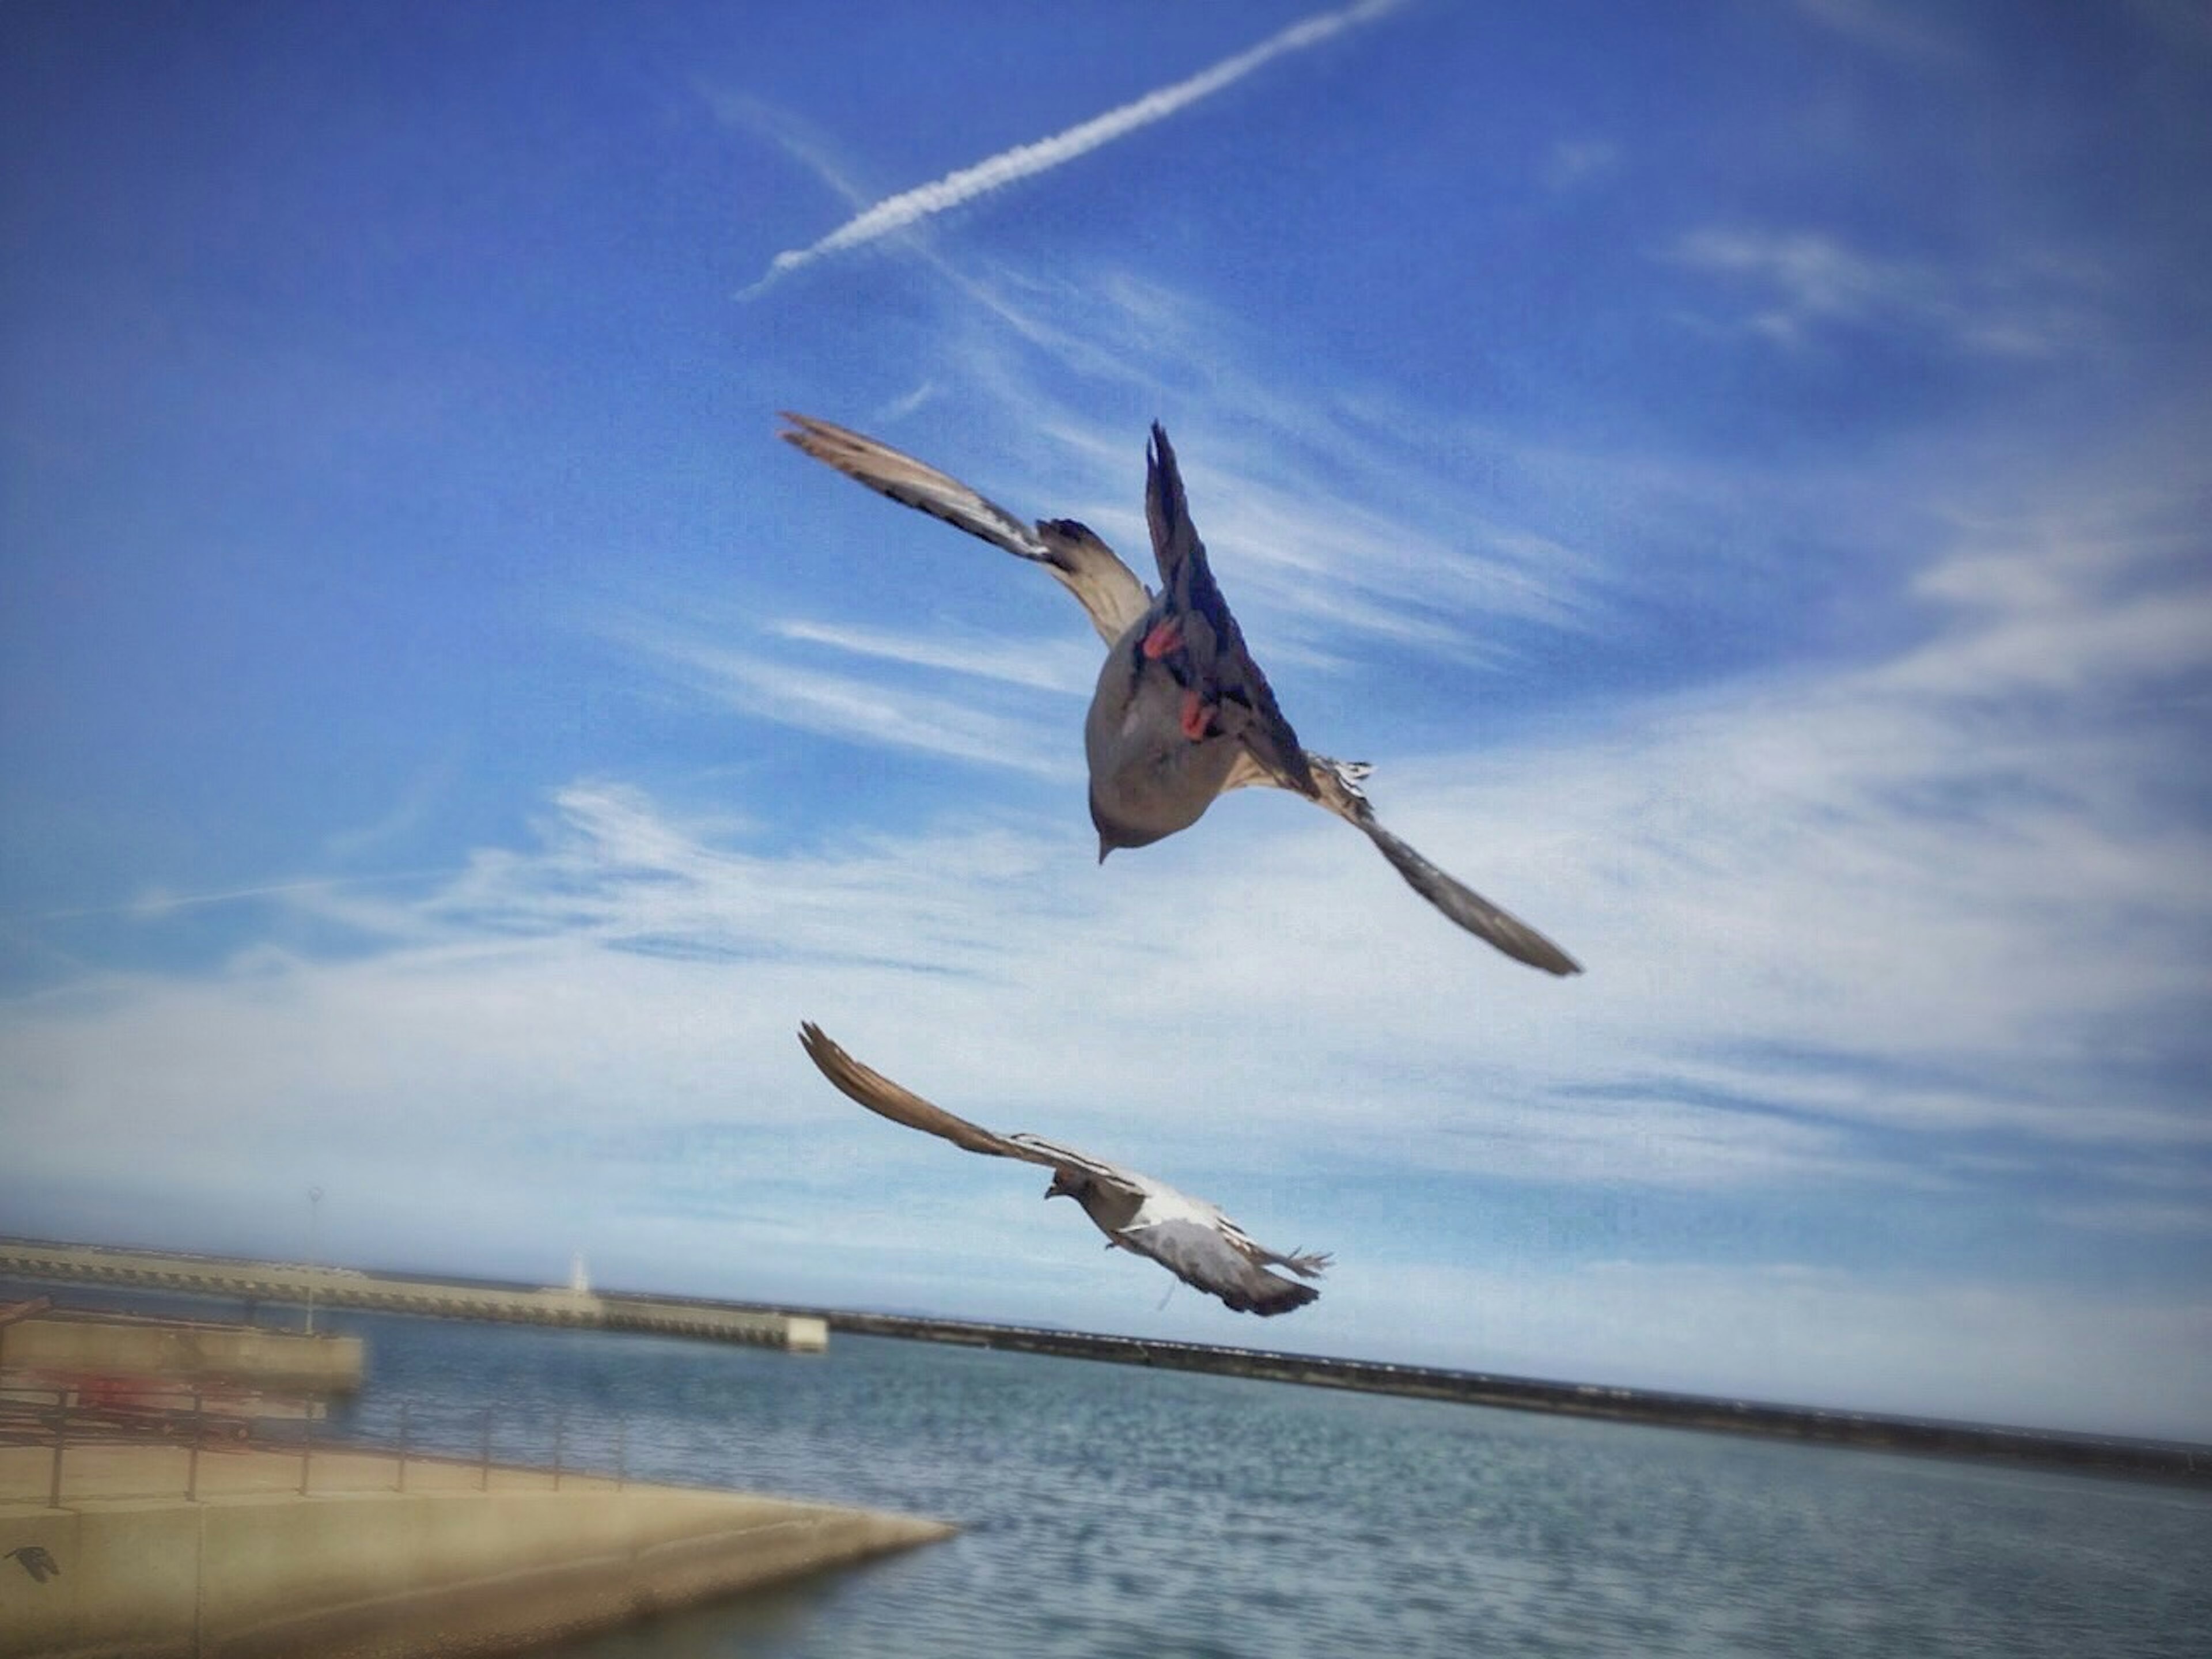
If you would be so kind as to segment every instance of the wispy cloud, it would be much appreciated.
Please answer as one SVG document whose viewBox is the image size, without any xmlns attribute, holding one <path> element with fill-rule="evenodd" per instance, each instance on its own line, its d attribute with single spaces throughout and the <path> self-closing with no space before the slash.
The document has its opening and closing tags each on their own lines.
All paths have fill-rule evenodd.
<svg viewBox="0 0 2212 1659">
<path fill-rule="evenodd" d="M 1941 337 L 1962 351 L 1994 357 L 2045 357 L 2093 343 L 2101 333 L 2076 284 L 2055 270 L 1950 270 L 1928 263 L 1873 255 L 1820 231 L 1709 226 L 1679 237 L 1661 256 L 1671 264 L 1705 273 L 1757 296 L 1758 303 L 1735 325 L 1784 346 L 1802 345 L 1825 328 L 1894 326 Z"/>
<path fill-rule="evenodd" d="M 811 668 L 702 640 L 676 626 L 630 623 L 609 632 L 666 670 L 726 706 L 763 720 L 844 740 L 908 750 L 1053 779 L 1073 775 L 1068 745 L 1050 744 L 1047 726 L 1015 708 L 1002 714 L 928 691 Z M 934 657 L 936 665 L 975 673 L 981 660 L 975 653 L 896 641 L 887 635 L 816 628 L 811 637 L 856 654 L 913 661 Z M 787 623 L 788 637 L 808 638 L 808 624 Z"/>
<path fill-rule="evenodd" d="M 828 255 L 858 247 L 1012 184 L 1065 164 L 1140 129 L 1155 124 L 1236 82 L 1285 54 L 1303 51 L 1396 9 L 1404 0 L 1364 0 L 1350 8 L 1308 18 L 1189 77 L 1158 89 L 1047 138 L 1009 149 L 939 179 L 878 202 L 808 247 L 779 252 L 760 280 L 741 292 L 745 297 L 756 295 L 777 278 Z"/>
<path fill-rule="evenodd" d="M 323 883 L 287 889 L 286 902 L 394 941 L 384 964 L 263 963 L 236 983 L 149 994 L 263 1019 L 275 981 L 343 997 L 348 986 L 446 984 L 454 1007 L 511 1003 L 516 1042 L 627 1042 L 632 1014 L 609 988 L 613 1033 L 546 1033 L 526 988 L 566 975 L 577 988 L 643 975 L 702 1009 L 723 1000 L 741 963 L 751 999 L 784 1011 L 865 1009 L 863 1040 L 979 1093 L 1206 1138 L 1184 1098 L 1235 1100 L 1238 1131 L 1266 1129 L 1286 1161 L 1347 1131 L 1386 1147 L 1420 1135 L 1423 1160 L 1490 1175 L 1724 1188 L 1755 1175 L 1920 1181 L 1922 1161 L 1897 1164 L 1891 1136 L 1948 1147 L 1970 1130 L 2075 1162 L 2111 1152 L 2110 1180 L 2138 1187 L 2167 1154 L 2212 1143 L 2212 1121 L 2152 1060 L 2186 1059 L 2211 911 L 2205 835 L 2171 799 L 2172 738 L 2130 719 L 2081 720 L 2166 671 L 2096 617 L 2152 598 L 2188 608 L 2193 560 L 2088 514 L 1979 526 L 1934 571 L 2002 562 L 2014 574 L 1970 582 L 1925 638 L 1882 661 L 1627 710 L 1587 739 L 1387 768 L 1374 787 L 1384 817 L 1432 854 L 1575 947 L 1593 972 L 1565 989 L 1492 960 L 1425 911 L 1344 826 L 1270 791 L 1227 799 L 1191 833 L 1102 872 L 1091 869 L 1079 813 L 1042 827 L 994 811 L 954 830 L 775 854 L 745 850 L 744 832 L 671 813 L 635 790 L 599 783 L 565 790 L 537 846 L 488 849 L 428 894 L 388 901 Z M 1162 991 L 1198 975 L 1219 989 L 1221 1024 L 1185 1060 L 1176 1098 L 1079 1085 L 1115 1077 L 1156 1024 Z M 979 760 L 1006 734 L 927 708 L 966 734 L 954 742 L 878 729 L 879 691 L 825 676 L 829 726 Z M 707 654 L 698 671 L 750 696 L 790 697 L 787 669 Z M 2065 700 L 2042 692 L 2053 609 L 2081 616 Z M 1279 1052 L 1282 1030 L 1339 1034 L 1349 1068 L 1323 1075 Z M 645 1040 L 632 1093 L 666 1085 L 665 1054 Z M 963 1032 L 1051 1031 L 1050 1043 L 980 1048 Z M 259 1038 L 234 1030 L 223 1053 L 261 1053 Z M 1479 984 L 1485 1019 L 1470 1029 L 1465 998 Z"/>
<path fill-rule="evenodd" d="M 464 752 L 459 743 L 448 743 L 438 755 L 410 777 L 391 807 L 374 821 L 329 836 L 323 845 L 325 854 L 333 860 L 349 861 L 396 842 L 402 842 L 419 830 L 441 797 L 451 790 L 462 769 Z"/>
<path fill-rule="evenodd" d="M 720 88 L 702 79 L 694 82 L 697 94 L 720 120 L 763 137 L 804 167 L 851 206 L 858 208 L 866 202 L 866 193 L 856 183 L 832 140 L 800 117 L 750 93 Z"/>
<path fill-rule="evenodd" d="M 1033 1190 L 854 1112 L 805 1068 L 790 1028 L 811 1015 L 894 1076 L 987 1121 L 1055 1133 L 1215 1196 L 1259 1231 L 1337 1250 L 1330 1294 L 1287 1340 L 1319 1348 L 1749 1395 L 2167 1432 L 2207 1431 L 2202 1297 L 2092 1298 L 2017 1283 L 1940 1281 L 1903 1267 L 1690 1261 L 1652 1241 L 1647 1260 L 1578 1267 L 1447 1260 L 1347 1207 L 1360 1180 L 1553 1184 L 1562 1217 L 1688 1192 L 1718 1227 L 1742 1193 L 1803 1201 L 1848 1189 L 1894 1224 L 1928 1206 L 2043 1218 L 2038 1170 L 2099 1171 L 2109 1196 L 2057 1207 L 2067 1225 L 2130 1237 L 2192 1238 L 2175 1171 L 2203 1153 L 2202 1112 L 2106 1109 L 2043 1032 L 2085 1014 L 2080 992 L 2126 972 L 2175 990 L 2195 963 L 2147 940 L 2097 885 L 2046 917 L 2040 864 L 1988 860 L 2029 822 L 1935 839 L 1867 781 L 1953 757 L 1852 712 L 1879 688 L 1850 676 L 1778 707 L 1769 689 L 1692 720 L 1668 716 L 1589 750 L 1437 763 L 1392 781 L 1385 809 L 1423 844 L 1586 950 L 1589 981 L 1565 988 L 1490 960 L 1430 916 L 1341 829 L 1283 799 L 1239 801 L 1125 872 L 1092 868 L 1079 826 L 996 822 L 770 852 L 612 783 L 564 789 L 529 845 L 488 850 L 428 893 L 401 898 L 300 888 L 286 902 L 389 943 L 341 959 L 257 955 L 211 978 L 140 976 L 0 1012 L 14 1109 L 41 1124 L 10 1177 L 38 1191 L 252 1206 L 329 1172 L 434 1250 L 461 1224 L 591 1254 L 596 1265 L 722 1293 L 922 1307 L 1221 1340 L 1245 1334 L 1195 1304 L 1155 1312 L 1156 1285 L 1104 1266 L 1079 1232 L 1042 1226 Z M 1747 1030 L 1887 1067 L 1944 1066 L 1984 1079 L 1960 1110 L 1892 1083 L 1844 1089 L 1817 1066 L 1692 1065 L 1740 1048 Z M 1128 1086 L 1130 1059 L 1156 1042 L 1161 1000 L 1198 981 L 1211 987 L 1205 1041 L 1178 1049 L 1171 1085 Z M 2013 1169 L 1942 1170 L 1935 1156 L 1964 1125 L 1997 1128 L 2022 1155 Z M 2065 809 L 2087 844 L 2128 851 L 2128 822 L 2091 803 Z M 1754 799 L 1784 817 L 1753 848 L 1727 831 Z M 113 1166 L 117 1143 L 154 1150 L 160 1183 Z M 1905 884 L 1869 921 L 1867 863 Z M 2084 779 L 2094 797 L 2140 763 L 2124 751 Z M 1910 947 L 1863 960 L 1856 926 Z M 2168 883 L 2191 853 L 2178 848 L 2142 879 Z M 2055 973 L 2012 972 L 2065 941 Z"/>
<path fill-rule="evenodd" d="M 1224 562 L 1235 562 L 1237 590 L 1291 621 L 1307 644 L 1324 648 L 1351 634 L 1468 657 L 1485 654 L 1477 629 L 1502 619 L 1577 632 L 1587 624 L 1594 566 L 1577 551 L 1534 532 L 1486 522 L 1465 509 L 1450 518 L 1450 538 L 1404 513 L 1348 506 L 1311 475 L 1299 476 L 1264 455 L 1262 444 L 1224 433 L 1191 440 L 1186 471 L 1200 528 Z M 1341 438 L 1336 443 L 1340 464 L 1361 466 L 1364 475 L 1352 490 L 1360 499 L 1419 502 L 1433 493 L 1413 455 L 1362 455 Z"/>
<path fill-rule="evenodd" d="M 1099 652 L 1089 640 L 1014 641 L 978 638 L 970 634 L 944 637 L 867 627 L 789 619 L 770 624 L 770 631 L 779 637 L 824 647 L 858 656 L 935 669 L 1055 693 L 1088 696 L 1099 672 Z"/>
<path fill-rule="evenodd" d="M 445 866 L 335 877 L 307 877 L 182 894 L 150 887 L 131 901 L 119 904 L 47 911 L 28 920 L 45 922 L 118 916 L 153 921 L 180 912 L 256 901 L 295 898 L 305 895 L 416 882 L 448 876 L 453 872 Z"/>
<path fill-rule="evenodd" d="M 1503 441 L 1382 399 L 1298 400 L 1240 366 L 1251 356 L 1237 316 L 1110 268 L 1024 286 L 1020 299 L 1084 319 L 1084 341 L 1064 343 L 1045 329 L 953 331 L 937 369 L 992 441 L 959 453 L 885 432 L 1024 516 L 1073 516 L 1093 526 L 1149 580 L 1149 539 L 1141 514 L 1143 423 L 1099 414 L 1100 404 L 1157 410 L 1196 402 L 1173 378 L 1189 362 L 1207 364 L 1208 394 L 1200 406 L 1235 410 L 1233 419 L 1169 422 L 1193 494 L 1194 510 L 1232 605 L 1262 627 L 1267 661 L 1341 668 L 1355 641 L 1378 642 L 1464 661 L 1508 659 L 1508 631 L 1588 632 L 1602 619 L 1602 562 L 1588 549 L 1470 500 L 1465 474 L 1507 467 Z M 1095 357 L 1111 361 L 1114 395 L 1080 400 L 1068 371 L 1087 374 Z"/>
</svg>

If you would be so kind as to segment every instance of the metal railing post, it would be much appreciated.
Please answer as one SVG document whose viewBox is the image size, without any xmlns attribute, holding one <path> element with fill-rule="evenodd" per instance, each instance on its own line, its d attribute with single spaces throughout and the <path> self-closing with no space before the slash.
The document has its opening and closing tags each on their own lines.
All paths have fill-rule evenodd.
<svg viewBox="0 0 2212 1659">
<path fill-rule="evenodd" d="M 56 1393 L 56 1407 L 54 1420 L 54 1439 L 50 1480 L 49 1507 L 61 1508 L 63 1463 L 68 1411 L 68 1390 L 58 1388 Z"/>
<path fill-rule="evenodd" d="M 302 1418 L 303 1428 L 299 1492 L 302 1496 L 308 1494 L 313 1429 L 313 1403 L 307 1407 L 309 1414 Z"/>
<path fill-rule="evenodd" d="M 197 1478 L 204 1433 L 204 1408 L 203 1395 L 197 1389 L 192 1395 L 193 1404 L 185 1496 L 187 1502 L 197 1502 Z"/>
</svg>

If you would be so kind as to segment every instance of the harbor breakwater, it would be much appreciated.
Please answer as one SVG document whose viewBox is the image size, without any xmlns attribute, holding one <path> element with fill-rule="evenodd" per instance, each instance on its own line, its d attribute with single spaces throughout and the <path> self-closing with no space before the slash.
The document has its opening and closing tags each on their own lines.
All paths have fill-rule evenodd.
<svg viewBox="0 0 2212 1659">
<path fill-rule="evenodd" d="M 1921 1419 L 1383 1362 L 897 1314 L 627 1294 L 591 1297 L 592 1309 L 568 1291 L 426 1281 L 334 1268 L 310 1268 L 211 1257 L 0 1239 L 0 1277 L 88 1282 L 286 1301 L 301 1300 L 311 1275 L 319 1304 L 459 1317 L 611 1327 L 819 1350 L 831 1331 L 1029 1352 L 1521 1410 L 1929 1455 L 1966 1457 L 2088 1473 L 2212 1482 L 2212 1446 Z"/>
<path fill-rule="evenodd" d="M 375 1273 L 351 1268 L 0 1237 L 0 1278 L 47 1283 L 83 1283 L 237 1300 L 477 1320 L 633 1330 L 817 1352 L 826 1345 L 828 1325 L 820 1316 L 726 1303 L 598 1292 L 570 1287 L 538 1287 Z"/>
</svg>

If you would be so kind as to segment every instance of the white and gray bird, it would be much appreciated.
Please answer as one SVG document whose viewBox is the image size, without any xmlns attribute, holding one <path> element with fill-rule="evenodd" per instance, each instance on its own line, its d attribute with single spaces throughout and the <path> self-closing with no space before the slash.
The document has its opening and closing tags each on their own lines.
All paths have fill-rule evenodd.
<svg viewBox="0 0 2212 1659">
<path fill-rule="evenodd" d="M 1109 649 L 1085 724 L 1091 811 L 1101 855 L 1153 842 L 1193 824 L 1221 793 L 1251 784 L 1279 787 L 1317 803 L 1359 829 L 1413 888 L 1455 923 L 1522 962 L 1560 976 L 1581 972 L 1579 964 L 1543 935 L 1447 874 L 1380 824 L 1358 785 L 1370 769 L 1306 751 L 1282 711 L 1217 586 L 1193 522 L 1172 447 L 1156 422 L 1148 452 L 1146 514 L 1162 589 L 1155 596 L 1098 536 L 1074 520 L 1022 521 L 958 481 L 882 443 L 830 422 L 787 412 L 784 440 L 860 483 L 1046 568 L 1079 600 Z"/>
<path fill-rule="evenodd" d="M 810 1021 L 800 1027 L 800 1041 L 815 1065 L 835 1086 L 866 1108 L 894 1121 L 936 1135 L 968 1151 L 1043 1165 L 1054 1172 L 1044 1197 L 1072 1196 L 1109 1240 L 1109 1244 L 1150 1258 L 1196 1289 L 1218 1297 L 1233 1310 L 1271 1317 L 1315 1301 L 1317 1290 L 1267 1270 L 1279 1267 L 1307 1279 L 1318 1278 L 1331 1262 L 1327 1254 L 1276 1253 L 1257 1243 L 1213 1206 L 1134 1172 L 1025 1133 L 1001 1136 L 945 1111 L 857 1061 Z"/>
</svg>

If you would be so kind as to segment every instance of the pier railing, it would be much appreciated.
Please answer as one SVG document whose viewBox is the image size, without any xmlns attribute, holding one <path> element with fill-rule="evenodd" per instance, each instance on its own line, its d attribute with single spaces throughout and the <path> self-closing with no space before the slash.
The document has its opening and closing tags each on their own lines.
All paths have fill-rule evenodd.
<svg viewBox="0 0 2212 1659">
<path fill-rule="evenodd" d="M 190 1389 L 140 1392 L 125 1400 L 82 1398 L 72 1389 L 0 1388 L 0 1504 L 40 1504 L 60 1509 L 87 1499 L 180 1498 L 287 1492 L 302 1495 L 396 1492 L 624 1486 L 630 1480 L 629 1420 L 617 1413 L 491 1407 L 460 1408 L 444 1400 L 400 1398 L 374 1427 L 328 1420 L 317 1401 L 262 1402 L 248 1415 L 230 1397 Z"/>
</svg>

